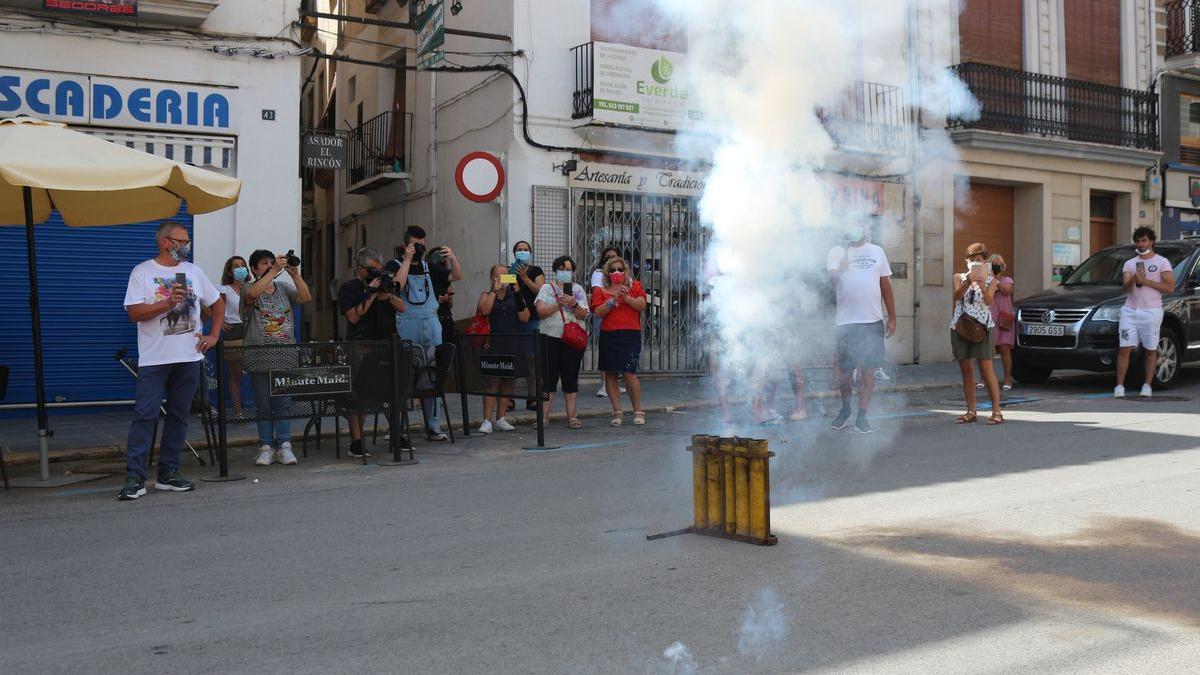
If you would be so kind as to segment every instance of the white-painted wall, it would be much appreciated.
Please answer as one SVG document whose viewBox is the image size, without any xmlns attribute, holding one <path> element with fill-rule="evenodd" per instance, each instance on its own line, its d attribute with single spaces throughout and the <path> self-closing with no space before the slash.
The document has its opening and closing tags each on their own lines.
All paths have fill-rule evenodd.
<svg viewBox="0 0 1200 675">
<path fill-rule="evenodd" d="M 55 34 L 27 33 L 5 33 L 0 42 L 0 65 L 6 67 L 235 87 L 237 119 L 230 122 L 238 131 L 235 167 L 231 171 L 244 182 L 239 203 L 227 210 L 195 217 L 194 260 L 212 277 L 218 277 L 227 257 L 236 253 L 245 256 L 259 247 L 280 252 L 300 248 L 300 182 L 297 170 L 299 159 L 299 97 L 301 77 L 299 57 L 259 58 L 243 55 L 229 56 L 208 50 Z M 222 3 L 201 30 L 264 36 L 291 35 L 290 23 L 296 18 L 299 0 L 237 0 Z M 260 46 L 278 51 L 297 51 L 297 46 L 281 41 L 263 41 Z M 262 121 L 262 109 L 275 110 L 275 121 Z M 147 242 L 147 253 L 153 252 L 153 243 Z M 246 46 L 254 43 L 230 42 Z"/>
</svg>

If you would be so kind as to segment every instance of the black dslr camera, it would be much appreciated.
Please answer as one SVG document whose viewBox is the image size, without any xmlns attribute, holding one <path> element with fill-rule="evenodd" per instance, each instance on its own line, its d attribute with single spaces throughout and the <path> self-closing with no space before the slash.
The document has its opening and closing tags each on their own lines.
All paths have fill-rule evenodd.
<svg viewBox="0 0 1200 675">
<path fill-rule="evenodd" d="M 289 266 L 294 268 L 298 268 L 301 264 L 301 259 L 294 255 L 294 250 L 289 249 L 284 256 Z"/>
<path fill-rule="evenodd" d="M 366 279 L 363 282 L 369 285 L 376 279 L 380 279 L 381 283 L 375 291 L 385 293 L 393 293 L 395 289 L 395 282 L 393 272 L 381 269 L 368 268 Z"/>
</svg>

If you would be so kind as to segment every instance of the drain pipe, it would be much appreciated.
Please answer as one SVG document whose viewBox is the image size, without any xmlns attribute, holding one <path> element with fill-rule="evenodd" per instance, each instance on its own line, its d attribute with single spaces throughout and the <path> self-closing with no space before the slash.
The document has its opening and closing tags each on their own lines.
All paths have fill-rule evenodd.
<svg viewBox="0 0 1200 675">
<path fill-rule="evenodd" d="M 923 265 L 922 227 L 920 220 L 921 197 L 918 186 L 917 157 L 917 138 L 909 138 L 909 169 L 908 173 L 911 192 L 913 252 L 913 262 L 911 280 L 913 292 L 912 329 L 912 361 L 915 366 L 920 363 L 920 293 L 922 285 Z M 914 15 L 917 9 L 910 7 L 908 14 L 907 49 L 910 89 L 913 93 L 913 100 L 918 104 L 915 108 L 910 105 L 911 131 L 919 136 L 922 121 L 921 107 L 920 62 L 916 51 L 918 47 L 916 37 L 917 21 Z"/>
</svg>

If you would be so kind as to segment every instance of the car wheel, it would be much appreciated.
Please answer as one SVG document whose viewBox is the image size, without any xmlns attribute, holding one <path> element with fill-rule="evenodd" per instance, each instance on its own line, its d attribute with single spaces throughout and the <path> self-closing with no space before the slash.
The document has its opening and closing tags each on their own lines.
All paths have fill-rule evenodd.
<svg viewBox="0 0 1200 675">
<path fill-rule="evenodd" d="M 1014 362 L 1013 369 L 1013 377 L 1019 382 L 1026 384 L 1039 384 L 1047 382 L 1053 370 L 1049 368 L 1028 366 Z"/>
<path fill-rule="evenodd" d="M 1179 339 L 1171 329 L 1162 329 L 1158 345 L 1158 357 L 1156 371 L 1153 383 L 1154 388 L 1166 389 L 1171 387 L 1178 379 L 1181 372 L 1181 362 L 1182 354 Z"/>
</svg>

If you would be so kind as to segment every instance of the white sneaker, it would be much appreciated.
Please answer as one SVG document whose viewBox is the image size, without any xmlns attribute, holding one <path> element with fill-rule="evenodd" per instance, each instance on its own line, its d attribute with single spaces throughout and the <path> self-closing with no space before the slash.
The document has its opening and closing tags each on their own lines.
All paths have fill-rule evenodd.
<svg viewBox="0 0 1200 675">
<path fill-rule="evenodd" d="M 883 367 L 880 367 L 875 370 L 875 376 L 877 380 L 884 381 L 889 381 L 892 379 L 888 375 L 886 371 Z"/>
<path fill-rule="evenodd" d="M 1141 389 L 1140 394 L 1143 397 L 1149 398 L 1152 397 L 1152 387 L 1148 384 L 1144 384 Z"/>
<path fill-rule="evenodd" d="M 508 422 L 505 417 L 501 417 L 496 420 L 494 424 L 495 428 L 501 431 L 515 431 L 515 426 Z"/>
<path fill-rule="evenodd" d="M 628 393 L 624 384 L 620 384 L 619 387 L 619 393 L 622 394 Z"/>
<path fill-rule="evenodd" d="M 1125 387 L 1121 385 L 1117 385 L 1114 389 L 1113 394 L 1114 398 L 1124 398 L 1126 394 Z"/>
<path fill-rule="evenodd" d="M 493 430 L 493 426 L 491 420 L 484 420 L 481 424 L 478 430 L 480 434 L 481 433 L 486 435 L 491 434 Z"/>
<path fill-rule="evenodd" d="M 277 460 L 280 464 L 287 465 L 294 465 L 298 463 L 298 460 L 294 454 L 291 443 L 286 441 L 282 443 L 280 448 L 277 453 Z"/>
<path fill-rule="evenodd" d="M 261 446 L 255 462 L 256 466 L 269 466 L 273 461 L 275 453 L 271 446 L 265 444 Z"/>
<path fill-rule="evenodd" d="M 597 397 L 607 397 L 606 389 L 604 384 L 602 383 L 596 394 Z"/>
</svg>

